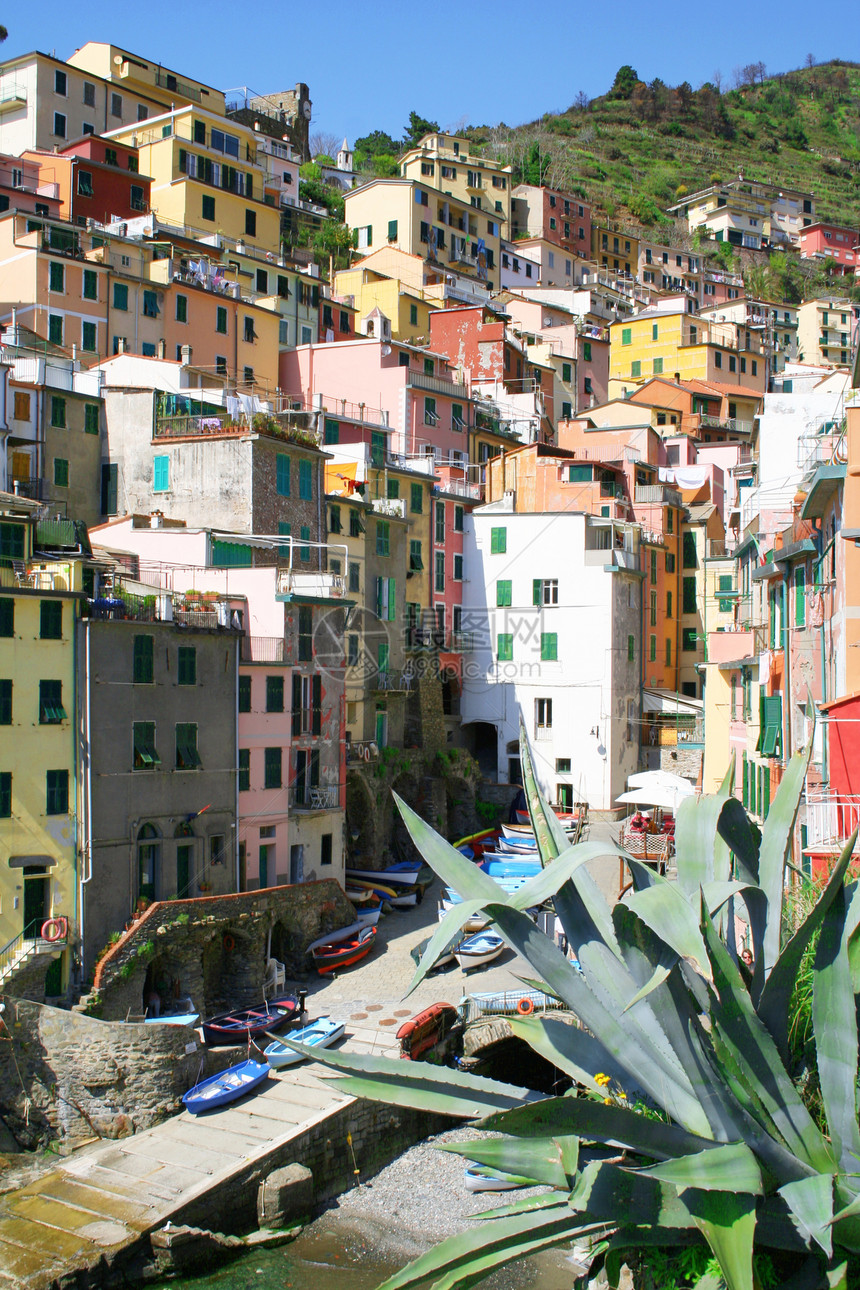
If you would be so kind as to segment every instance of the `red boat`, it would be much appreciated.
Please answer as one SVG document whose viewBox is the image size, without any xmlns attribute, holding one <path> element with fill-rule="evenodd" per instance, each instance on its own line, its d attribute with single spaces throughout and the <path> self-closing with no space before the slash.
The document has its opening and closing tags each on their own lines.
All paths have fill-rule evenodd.
<svg viewBox="0 0 860 1290">
<path fill-rule="evenodd" d="M 341 968 L 350 966 L 365 957 L 373 949 L 378 929 L 374 926 L 367 926 L 356 936 L 344 941 L 316 946 L 312 951 L 315 966 L 320 974 L 329 973 Z"/>
<path fill-rule="evenodd" d="M 448 1003 L 437 1003 L 427 1008 L 402 1025 L 396 1035 L 401 1044 L 401 1057 L 411 1060 L 417 1060 L 420 1055 L 443 1040 L 459 1020 L 458 1010 Z"/>
</svg>

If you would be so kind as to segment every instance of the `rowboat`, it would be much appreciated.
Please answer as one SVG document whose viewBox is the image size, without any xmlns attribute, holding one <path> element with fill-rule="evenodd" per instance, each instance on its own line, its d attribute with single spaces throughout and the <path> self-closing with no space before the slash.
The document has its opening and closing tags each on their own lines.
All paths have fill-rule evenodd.
<svg viewBox="0 0 860 1290">
<path fill-rule="evenodd" d="M 354 922 L 343 928 L 328 932 L 320 936 L 308 944 L 307 951 L 311 952 L 318 947 L 345 941 L 353 937 L 362 930 L 363 924 L 357 917 Z"/>
<path fill-rule="evenodd" d="M 469 1192 L 495 1192 L 513 1189 L 525 1186 L 533 1185 L 533 1180 L 523 1177 L 495 1171 L 487 1166 L 479 1165 L 468 1165 L 464 1171 L 464 1181 L 465 1189 Z"/>
<path fill-rule="evenodd" d="M 191 1027 L 195 1025 L 199 1019 L 199 1013 L 194 1012 L 161 1015 L 157 1017 L 148 1017 L 145 1019 L 147 1024 L 165 1024 L 177 1026 L 184 1026 Z"/>
<path fill-rule="evenodd" d="M 356 911 L 356 919 L 360 927 L 371 926 L 376 927 L 382 912 L 381 902 L 374 907 L 361 908 Z"/>
<path fill-rule="evenodd" d="M 297 998 L 293 995 L 286 995 L 268 1001 L 254 1008 L 235 1011 L 218 1015 L 203 1023 L 202 1027 L 204 1043 L 210 1046 L 220 1046 L 244 1043 L 268 1031 L 277 1031 L 301 1016 Z"/>
<path fill-rule="evenodd" d="M 506 860 L 484 860 L 481 866 L 488 875 L 496 879 L 501 878 L 531 878 L 541 872 L 541 866 L 539 861 L 532 861 L 525 858 L 521 860 L 516 859 Z"/>
<path fill-rule="evenodd" d="M 365 927 L 356 936 L 342 942 L 330 943 L 319 946 L 312 951 L 315 966 L 320 974 L 326 974 L 351 965 L 363 958 L 372 950 L 378 930 L 374 927 Z"/>
<path fill-rule="evenodd" d="M 268 1064 L 247 1060 L 199 1083 L 182 1096 L 182 1101 L 189 1112 L 195 1115 L 228 1104 L 258 1086 L 269 1077 L 270 1068 Z"/>
<path fill-rule="evenodd" d="M 346 869 L 347 881 L 351 882 L 355 879 L 381 883 L 387 886 L 414 885 L 417 881 L 422 868 L 422 864 L 402 861 L 380 870 L 351 868 Z"/>
<path fill-rule="evenodd" d="M 454 962 L 454 949 L 463 938 L 463 930 L 457 932 L 439 953 L 429 970 L 430 972 Z M 413 947 L 410 951 L 410 956 L 418 966 L 432 939 L 428 937 Z"/>
<path fill-rule="evenodd" d="M 291 1039 L 304 1045 L 322 1048 L 328 1047 L 342 1037 L 345 1032 L 345 1023 L 335 1021 L 330 1017 L 324 1016 L 291 1033 Z M 265 1048 L 264 1053 L 269 1066 L 274 1069 L 279 1069 L 305 1060 L 305 1055 L 296 1052 L 279 1041 L 274 1041 Z"/>
<path fill-rule="evenodd" d="M 352 904 L 356 905 L 363 904 L 370 904 L 377 898 L 376 894 L 372 888 L 361 888 L 349 883 L 345 888 L 345 894 Z"/>
<path fill-rule="evenodd" d="M 467 933 L 471 933 L 481 931 L 485 929 L 490 925 L 491 919 L 486 915 L 480 912 L 476 912 L 463 924 L 462 930 Z M 443 900 L 439 902 L 439 911 L 438 916 L 440 923 L 448 911 L 454 907 L 454 902 Z"/>
<path fill-rule="evenodd" d="M 395 1036 L 401 1043 L 401 1057 L 411 1060 L 417 1060 L 419 1056 L 443 1040 L 460 1020 L 456 1008 L 447 1003 L 437 1003 L 430 1006 L 402 1025 Z"/>
<path fill-rule="evenodd" d="M 487 932 L 480 932 L 463 940 L 455 951 L 455 956 L 461 968 L 465 971 L 471 971 L 492 961 L 499 956 L 505 947 L 505 942 L 500 936 Z"/>
</svg>

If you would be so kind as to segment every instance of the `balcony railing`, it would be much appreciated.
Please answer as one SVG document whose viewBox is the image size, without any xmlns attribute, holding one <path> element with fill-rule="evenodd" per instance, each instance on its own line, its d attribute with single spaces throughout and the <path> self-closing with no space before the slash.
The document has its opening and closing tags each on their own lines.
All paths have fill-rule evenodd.
<svg viewBox="0 0 860 1290">
<path fill-rule="evenodd" d="M 828 850 L 841 850 L 854 831 L 860 827 L 860 795 L 843 795 L 825 791 L 808 790 L 805 796 L 807 843 L 808 848 L 820 848 Z M 860 838 L 855 844 L 855 852 L 860 846 Z"/>
<path fill-rule="evenodd" d="M 412 672 L 407 670 L 403 671 L 386 670 L 377 672 L 373 684 L 373 689 L 382 692 L 409 692 L 412 688 L 414 677 Z"/>
<path fill-rule="evenodd" d="M 319 811 L 338 809 L 341 804 L 341 784 L 311 786 L 294 784 L 289 789 L 288 799 L 290 808 L 294 810 Z"/>
<path fill-rule="evenodd" d="M 285 643 L 282 637 L 243 636 L 241 643 L 240 661 L 245 662 L 285 662 Z"/>
<path fill-rule="evenodd" d="M 673 488 L 663 484 L 641 485 L 636 484 L 635 489 L 635 502 L 643 504 L 659 504 L 679 507 L 683 505 L 681 494 Z"/>
<path fill-rule="evenodd" d="M 221 435 L 240 435 L 253 433 L 311 447 L 319 446 L 319 435 L 315 428 L 315 419 L 313 413 L 295 412 L 274 414 L 261 412 L 251 414 L 248 420 L 235 420 L 225 412 L 224 414 L 198 415 L 158 416 L 155 423 L 155 438 Z"/>
<path fill-rule="evenodd" d="M 155 82 L 158 87 L 175 93 L 194 102 L 200 103 L 202 99 L 202 93 L 200 89 L 162 70 L 156 70 Z"/>
<path fill-rule="evenodd" d="M 457 383 L 452 380 L 447 380 L 415 371 L 409 371 L 408 384 L 413 387 L 432 393 L 437 393 L 463 399 L 469 399 L 469 390 L 467 386 Z"/>
</svg>

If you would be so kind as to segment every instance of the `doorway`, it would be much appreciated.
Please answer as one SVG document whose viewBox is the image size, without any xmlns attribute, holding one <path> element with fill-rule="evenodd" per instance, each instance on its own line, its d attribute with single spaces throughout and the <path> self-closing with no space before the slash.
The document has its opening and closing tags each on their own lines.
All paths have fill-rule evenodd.
<svg viewBox="0 0 860 1290">
<path fill-rule="evenodd" d="M 303 880 L 303 853 L 304 849 L 303 844 L 295 844 L 290 847 L 290 883 L 294 885 L 302 884 Z"/>
<path fill-rule="evenodd" d="M 25 939 L 36 939 L 47 916 L 49 893 L 49 879 L 41 866 L 25 866 L 23 870 L 24 889 L 23 912 L 23 934 Z"/>
<path fill-rule="evenodd" d="M 269 854 L 271 849 L 269 845 L 261 845 L 259 848 L 259 888 L 265 888 L 269 886 Z"/>
<path fill-rule="evenodd" d="M 160 845 L 158 831 L 150 824 L 144 824 L 138 832 L 138 896 L 151 901 L 156 900 L 157 873 L 160 859 Z"/>
</svg>

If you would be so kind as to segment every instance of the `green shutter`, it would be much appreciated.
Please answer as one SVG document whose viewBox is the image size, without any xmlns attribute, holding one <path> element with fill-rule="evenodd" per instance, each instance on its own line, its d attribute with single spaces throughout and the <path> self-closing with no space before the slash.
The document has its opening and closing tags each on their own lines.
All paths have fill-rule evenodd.
<svg viewBox="0 0 860 1290">
<path fill-rule="evenodd" d="M 794 580 L 795 610 L 794 618 L 795 626 L 804 627 L 806 622 L 806 603 L 805 599 L 806 571 L 803 566 L 799 566 L 795 569 Z"/>
<path fill-rule="evenodd" d="M 622 329 L 622 345 L 628 345 L 632 343 L 632 329 L 628 327 Z"/>
<path fill-rule="evenodd" d="M 541 661 L 557 661 L 558 657 L 557 650 L 557 633 L 541 633 Z"/>
<path fill-rule="evenodd" d="M 396 616 L 396 580 L 393 578 L 388 578 L 388 614 L 387 616 L 389 621 L 394 621 Z"/>
<path fill-rule="evenodd" d="M 491 553 L 506 553 L 506 528 L 491 528 Z"/>
<path fill-rule="evenodd" d="M 683 538 L 683 568 L 698 568 L 698 563 L 696 537 L 693 531 L 688 529 L 684 531 Z"/>
<path fill-rule="evenodd" d="M 685 576 L 682 581 L 683 605 L 683 613 L 688 614 L 696 613 L 696 580 L 695 576 Z"/>
<path fill-rule="evenodd" d="M 627 640 L 627 658 L 628 662 L 634 662 L 635 658 L 635 636 L 629 633 Z"/>
<path fill-rule="evenodd" d="M 499 607 L 510 607 L 512 604 L 512 584 L 511 580 L 498 580 L 496 586 L 496 605 Z"/>
<path fill-rule="evenodd" d="M 299 495 L 301 499 L 308 500 L 312 499 L 312 469 L 311 462 L 306 460 L 301 460 L 299 464 Z"/>
<path fill-rule="evenodd" d="M 276 491 L 279 496 L 290 496 L 290 458 L 288 454 L 278 453 L 276 459 Z"/>
<path fill-rule="evenodd" d="M 497 660 L 500 662 L 513 660 L 513 634 L 502 633 L 498 635 L 497 642 Z"/>
<path fill-rule="evenodd" d="M 533 605 L 538 606 L 542 604 L 542 579 L 533 579 Z"/>
</svg>

